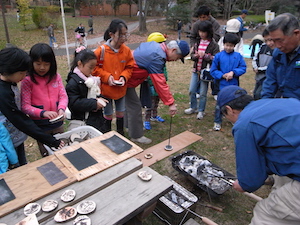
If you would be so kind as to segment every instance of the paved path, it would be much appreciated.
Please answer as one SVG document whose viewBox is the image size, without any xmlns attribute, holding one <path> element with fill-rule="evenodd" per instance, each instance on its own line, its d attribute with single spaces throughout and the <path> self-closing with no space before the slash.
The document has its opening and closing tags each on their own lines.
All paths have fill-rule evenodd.
<svg viewBox="0 0 300 225">
<path fill-rule="evenodd" d="M 97 44 L 98 43 L 103 41 L 103 36 L 99 36 L 101 37 L 89 38 L 88 37 L 87 42 L 88 46 Z M 66 45 L 60 45 L 58 49 L 54 49 L 55 56 L 56 55 L 66 55 Z M 134 30 L 138 29 L 139 25 L 139 21 L 128 24 L 128 30 L 129 32 L 133 32 Z M 250 39 L 256 35 L 257 34 L 262 32 L 260 31 L 256 31 L 258 32 L 244 32 L 244 36 L 243 39 Z M 75 43 L 68 43 L 69 54 L 72 56 L 75 50 Z M 127 46 L 133 50 L 137 48 L 138 47 L 140 43 L 133 43 L 131 44 L 126 44 Z M 150 19 L 146 21 L 147 23 L 159 20 L 165 20 L 165 18 L 161 18 L 159 19 Z M 188 38 L 184 38 L 184 40 L 186 40 L 189 44 L 189 40 Z"/>
<path fill-rule="evenodd" d="M 88 46 L 97 44 L 98 43 L 104 40 L 102 35 L 101 37 L 89 38 L 87 40 L 87 44 Z M 56 55 L 66 55 L 66 45 L 60 45 L 58 49 L 54 49 L 55 56 Z M 134 22 L 127 25 L 129 33 L 139 28 L 139 24 L 138 20 L 137 22 Z M 68 47 L 70 55 L 71 55 L 74 53 L 75 49 L 75 43 L 68 43 Z M 136 43 L 132 44 L 125 44 L 132 49 L 135 49 L 139 44 L 140 43 Z M 147 23 L 159 20 L 165 20 L 165 18 L 161 18 L 159 19 L 150 19 L 146 21 Z"/>
</svg>

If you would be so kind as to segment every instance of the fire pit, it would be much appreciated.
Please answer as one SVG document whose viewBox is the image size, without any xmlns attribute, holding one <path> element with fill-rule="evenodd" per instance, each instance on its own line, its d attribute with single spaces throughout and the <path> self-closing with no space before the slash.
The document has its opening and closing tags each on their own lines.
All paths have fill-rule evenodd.
<svg viewBox="0 0 300 225">
<path fill-rule="evenodd" d="M 172 158 L 172 164 L 173 168 L 188 177 L 189 181 L 190 180 L 203 190 L 209 193 L 210 195 L 215 196 L 222 194 L 226 191 L 231 188 L 231 183 L 227 180 L 235 178 L 234 176 L 225 170 L 212 163 L 205 158 L 192 151 L 186 151 Z"/>
</svg>

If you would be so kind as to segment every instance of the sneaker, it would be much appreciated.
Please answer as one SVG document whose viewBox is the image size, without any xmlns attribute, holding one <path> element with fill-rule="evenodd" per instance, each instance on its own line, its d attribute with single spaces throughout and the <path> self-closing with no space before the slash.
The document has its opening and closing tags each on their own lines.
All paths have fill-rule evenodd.
<svg viewBox="0 0 300 225">
<path fill-rule="evenodd" d="M 213 130 L 218 131 L 222 130 L 221 129 L 221 124 L 217 123 L 214 123 L 214 125 Z"/>
<path fill-rule="evenodd" d="M 184 113 L 189 115 L 197 112 L 197 110 L 196 109 L 188 108 L 189 109 L 185 109 L 184 112 Z"/>
<path fill-rule="evenodd" d="M 149 121 L 145 121 L 144 124 L 144 128 L 147 130 L 151 130 L 152 126 L 151 128 L 151 125 Z"/>
<path fill-rule="evenodd" d="M 149 144 L 153 141 L 152 140 L 144 136 L 141 137 L 136 139 L 132 138 L 131 141 L 136 142 L 143 144 Z"/>
<path fill-rule="evenodd" d="M 155 116 L 157 117 L 151 117 L 150 119 L 151 121 L 164 122 L 165 120 L 159 116 Z"/>
<path fill-rule="evenodd" d="M 203 118 L 205 114 L 204 112 L 198 112 L 197 116 L 197 120 L 198 118 L 199 120 L 203 119 Z"/>
<path fill-rule="evenodd" d="M 215 101 L 217 101 L 218 96 L 217 95 L 213 95 Z"/>
</svg>

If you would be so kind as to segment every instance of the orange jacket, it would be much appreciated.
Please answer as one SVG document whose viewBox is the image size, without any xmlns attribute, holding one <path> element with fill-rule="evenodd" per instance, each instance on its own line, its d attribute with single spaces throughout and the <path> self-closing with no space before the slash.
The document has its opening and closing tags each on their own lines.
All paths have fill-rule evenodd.
<svg viewBox="0 0 300 225">
<path fill-rule="evenodd" d="M 131 76 L 132 71 L 134 63 L 133 56 L 129 47 L 124 44 L 122 44 L 117 52 L 115 52 L 106 43 L 104 44 L 105 50 L 103 64 L 104 65 L 100 66 L 100 57 L 102 49 L 103 48 L 99 47 L 94 52 L 97 58 L 97 65 L 93 72 L 93 76 L 99 76 L 101 79 L 101 94 L 105 97 L 116 100 L 121 98 L 126 95 L 127 86 L 127 82 Z M 108 86 L 108 79 L 111 74 L 115 80 L 119 80 L 121 76 L 124 77 L 126 82 L 124 86 Z"/>
</svg>

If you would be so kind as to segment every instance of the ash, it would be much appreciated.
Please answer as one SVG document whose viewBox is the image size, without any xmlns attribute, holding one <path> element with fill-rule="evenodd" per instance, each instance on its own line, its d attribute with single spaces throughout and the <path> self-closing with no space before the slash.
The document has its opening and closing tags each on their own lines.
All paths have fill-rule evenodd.
<svg viewBox="0 0 300 225">
<path fill-rule="evenodd" d="M 206 159 L 202 159 L 194 155 L 189 155 L 191 156 L 184 156 L 180 159 L 179 164 L 180 169 L 184 171 L 199 181 L 199 183 L 206 186 L 214 191 L 219 192 L 221 192 L 227 190 L 230 186 L 225 180 L 223 171 L 217 168 L 213 167 L 212 163 Z"/>
</svg>

